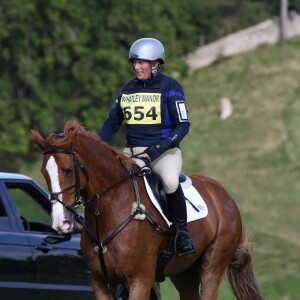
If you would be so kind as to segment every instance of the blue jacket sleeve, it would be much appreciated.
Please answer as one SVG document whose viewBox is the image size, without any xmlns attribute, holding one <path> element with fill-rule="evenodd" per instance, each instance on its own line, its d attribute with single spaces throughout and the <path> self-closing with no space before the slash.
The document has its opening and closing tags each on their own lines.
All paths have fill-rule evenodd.
<svg viewBox="0 0 300 300">
<path fill-rule="evenodd" d="M 168 94 L 168 109 L 172 122 L 175 126 L 171 133 L 167 138 L 169 141 L 170 147 L 179 147 L 179 144 L 183 138 L 188 134 L 190 125 L 188 117 L 188 111 L 186 106 L 186 102 L 183 90 L 179 83 L 175 80 L 173 80 L 171 86 L 170 91 Z"/>
<path fill-rule="evenodd" d="M 190 123 L 188 122 L 182 122 L 184 123 L 179 123 L 168 138 L 169 139 L 171 140 L 171 145 L 175 147 L 178 147 L 182 139 L 186 136 L 189 131 Z"/>
<path fill-rule="evenodd" d="M 166 92 L 164 94 L 167 100 L 168 109 L 169 115 L 170 120 L 174 127 L 171 133 L 158 144 L 155 147 L 162 153 L 168 149 L 174 147 L 179 147 L 179 144 L 189 131 L 190 124 L 188 117 L 188 111 L 186 107 L 186 103 L 184 94 L 182 88 L 179 83 L 175 80 L 171 80 L 171 82 L 168 87 Z"/>
<path fill-rule="evenodd" d="M 110 141 L 115 134 L 120 128 L 124 119 L 124 118 L 120 105 L 119 96 L 115 101 L 114 105 L 109 114 L 109 116 L 104 122 L 102 126 L 99 131 L 99 135 L 101 139 L 101 140 L 106 142 Z"/>
</svg>

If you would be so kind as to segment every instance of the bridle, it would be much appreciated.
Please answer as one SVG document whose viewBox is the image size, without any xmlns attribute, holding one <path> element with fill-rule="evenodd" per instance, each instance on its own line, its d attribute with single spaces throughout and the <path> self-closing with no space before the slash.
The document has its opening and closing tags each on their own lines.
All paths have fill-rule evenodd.
<svg viewBox="0 0 300 300">
<path fill-rule="evenodd" d="M 46 150 L 42 153 L 45 155 L 50 154 L 71 154 L 73 157 L 74 166 L 75 170 L 75 183 L 72 185 L 58 192 L 54 192 L 50 193 L 50 201 L 53 205 L 57 202 L 61 203 L 62 205 L 67 206 L 66 203 L 65 203 L 60 200 L 59 200 L 58 196 L 70 190 L 71 189 L 75 188 L 75 205 L 79 206 L 82 202 L 81 191 L 82 190 L 80 180 L 79 169 L 81 169 L 85 175 L 87 180 L 88 181 L 89 181 L 89 177 L 87 172 L 84 166 L 79 161 L 76 155 L 76 153 L 73 147 L 69 149 L 54 149 Z"/>
<path fill-rule="evenodd" d="M 83 172 L 89 182 L 88 173 L 82 163 L 81 165 L 76 155 L 76 153 L 73 147 L 69 149 L 52 149 L 43 151 L 43 155 L 52 154 L 62 154 L 73 155 L 73 159 L 75 170 L 75 183 L 72 185 L 58 192 L 54 192 L 50 193 L 50 202 L 54 204 L 58 202 L 71 212 L 75 217 L 77 221 L 81 223 L 90 235 L 90 232 L 85 223 L 82 222 L 81 216 L 77 213 L 76 209 L 82 204 L 86 206 L 96 201 L 96 207 L 95 216 L 99 216 L 99 201 L 101 197 L 126 181 L 131 178 L 132 179 L 136 197 L 136 208 L 132 213 L 117 230 L 110 235 L 104 242 L 100 243 L 98 239 L 98 233 L 97 236 L 97 240 L 94 238 L 91 239 L 99 246 L 101 243 L 101 249 L 104 250 L 105 245 L 109 242 L 138 214 L 144 214 L 155 230 L 164 233 L 170 234 L 172 232 L 169 230 L 163 229 L 158 223 L 151 215 L 149 212 L 141 207 L 140 198 L 139 192 L 137 184 L 136 177 L 142 177 L 152 172 L 152 170 L 147 167 L 146 168 L 142 168 L 138 171 L 132 172 L 127 176 L 123 178 L 111 186 L 100 193 L 94 194 L 90 200 L 84 200 L 81 195 L 82 188 L 80 182 L 79 167 Z M 58 198 L 59 195 L 64 193 L 73 188 L 75 188 L 75 205 L 69 205 L 65 203 Z"/>
</svg>

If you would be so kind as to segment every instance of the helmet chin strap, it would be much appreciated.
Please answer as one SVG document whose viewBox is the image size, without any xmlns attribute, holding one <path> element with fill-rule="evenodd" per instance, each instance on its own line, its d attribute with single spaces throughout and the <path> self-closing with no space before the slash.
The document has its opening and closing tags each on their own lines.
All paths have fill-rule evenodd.
<svg viewBox="0 0 300 300">
<path fill-rule="evenodd" d="M 151 71 L 153 76 L 156 76 L 154 75 L 158 72 L 159 68 L 159 65 L 160 67 L 159 63 L 152 62 L 151 65 Z"/>
<path fill-rule="evenodd" d="M 152 70 L 152 76 L 155 76 L 158 70 L 156 69 L 154 70 Z"/>
</svg>

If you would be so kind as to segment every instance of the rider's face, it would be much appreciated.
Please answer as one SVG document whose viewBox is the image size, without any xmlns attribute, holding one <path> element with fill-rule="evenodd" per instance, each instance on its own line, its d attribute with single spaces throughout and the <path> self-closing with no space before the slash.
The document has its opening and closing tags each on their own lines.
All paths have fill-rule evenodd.
<svg viewBox="0 0 300 300">
<path fill-rule="evenodd" d="M 133 60 L 132 64 L 134 69 L 135 70 L 137 79 L 142 80 L 146 80 L 150 78 L 151 78 L 151 63 L 147 61 L 139 60 Z"/>
</svg>

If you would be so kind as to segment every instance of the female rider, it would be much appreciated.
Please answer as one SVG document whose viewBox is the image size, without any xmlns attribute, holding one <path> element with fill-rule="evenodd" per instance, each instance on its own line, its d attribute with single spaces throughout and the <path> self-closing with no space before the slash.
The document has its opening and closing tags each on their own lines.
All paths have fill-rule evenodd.
<svg viewBox="0 0 300 300">
<path fill-rule="evenodd" d="M 125 154 L 146 159 L 150 162 L 150 167 L 161 176 L 162 183 L 167 196 L 168 207 L 176 230 L 176 252 L 180 256 L 194 252 L 195 248 L 192 240 L 187 231 L 187 215 L 185 198 L 179 181 L 182 165 L 182 158 L 179 143 L 188 132 L 190 126 L 184 93 L 180 85 L 177 81 L 161 72 L 161 66 L 165 61 L 164 48 L 160 41 L 152 38 L 142 38 L 133 43 L 129 52 L 129 57 L 136 75 L 122 90 L 117 97 L 108 117 L 99 131 L 100 138 L 108 143 L 119 129 L 125 119 L 127 132 L 127 142 L 124 150 Z"/>
</svg>

